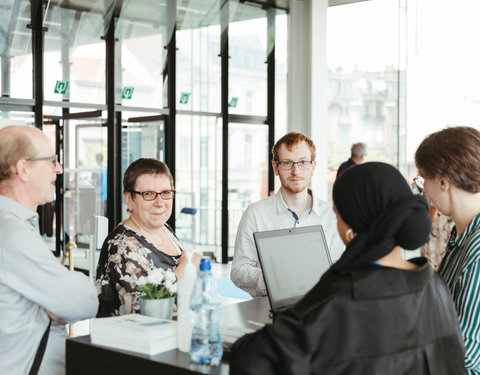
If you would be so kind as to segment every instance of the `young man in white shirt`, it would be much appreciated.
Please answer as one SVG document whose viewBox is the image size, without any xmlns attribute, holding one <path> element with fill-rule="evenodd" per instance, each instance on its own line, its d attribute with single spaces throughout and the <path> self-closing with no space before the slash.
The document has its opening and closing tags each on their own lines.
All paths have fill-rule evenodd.
<svg viewBox="0 0 480 375">
<path fill-rule="evenodd" d="M 277 141 L 272 150 L 272 165 L 275 175 L 279 176 L 281 187 L 277 193 L 260 201 L 251 204 L 243 215 L 238 228 L 231 272 L 231 279 L 240 288 L 255 296 L 266 296 L 266 290 L 262 272 L 259 263 L 253 236 L 254 232 L 315 225 L 322 224 L 332 261 L 336 261 L 344 250 L 344 246 L 337 232 L 335 215 L 330 204 L 317 198 L 309 187 L 310 182 L 315 169 L 316 148 L 313 142 L 303 134 L 296 132 L 290 132 Z M 301 251 L 292 256 L 291 263 L 301 266 L 302 262 L 309 261 L 301 258 Z"/>
</svg>

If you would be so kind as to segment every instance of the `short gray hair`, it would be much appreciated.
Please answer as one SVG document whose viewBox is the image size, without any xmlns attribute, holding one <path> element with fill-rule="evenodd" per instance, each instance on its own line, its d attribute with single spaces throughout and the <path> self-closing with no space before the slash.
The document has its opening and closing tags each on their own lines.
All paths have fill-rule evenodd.
<svg viewBox="0 0 480 375">
<path fill-rule="evenodd" d="M 27 131 L 29 128 L 25 126 L 8 126 L 1 129 L 0 134 L 0 183 L 9 179 L 15 174 L 15 165 L 19 160 L 24 159 L 32 158 L 35 156 L 36 148 L 32 137 L 32 133 Z"/>
<path fill-rule="evenodd" d="M 367 148 L 366 144 L 364 143 L 356 143 L 352 145 L 351 150 L 351 156 L 354 157 L 361 157 L 361 156 L 366 154 Z"/>
</svg>

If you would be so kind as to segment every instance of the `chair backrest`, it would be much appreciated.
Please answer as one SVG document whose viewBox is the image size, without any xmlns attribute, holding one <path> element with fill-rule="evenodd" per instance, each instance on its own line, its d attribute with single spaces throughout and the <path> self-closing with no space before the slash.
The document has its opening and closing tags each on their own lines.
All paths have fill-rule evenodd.
<svg viewBox="0 0 480 375">
<path fill-rule="evenodd" d="M 197 211 L 197 209 L 192 207 L 183 207 L 180 212 L 181 213 L 187 214 L 190 215 L 195 215 Z"/>
<path fill-rule="evenodd" d="M 101 248 L 105 239 L 108 235 L 108 218 L 101 216 L 92 216 L 91 226 L 92 225 L 91 231 L 92 235 L 91 236 L 89 256 L 89 276 L 93 281 L 95 278 L 95 273 L 98 260 L 98 249 L 102 249 Z"/>
</svg>

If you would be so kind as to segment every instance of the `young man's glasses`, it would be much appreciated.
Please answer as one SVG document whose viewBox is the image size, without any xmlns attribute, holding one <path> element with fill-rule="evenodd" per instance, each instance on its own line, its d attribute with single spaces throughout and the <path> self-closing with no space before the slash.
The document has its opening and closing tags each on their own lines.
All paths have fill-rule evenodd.
<svg viewBox="0 0 480 375">
<path fill-rule="evenodd" d="M 311 166 L 313 161 L 309 160 L 302 160 L 300 161 L 295 161 L 297 162 L 291 161 L 275 161 L 275 162 L 280 169 L 284 170 L 288 170 L 292 169 L 295 164 L 298 168 L 304 170 L 309 169 Z"/>
<path fill-rule="evenodd" d="M 141 195 L 144 200 L 147 201 L 152 201 L 156 199 L 159 194 L 163 200 L 169 200 L 173 198 L 175 194 L 175 190 L 166 190 L 161 192 L 147 191 L 142 192 L 136 191 L 131 191 L 131 193 L 133 193 Z"/>
<path fill-rule="evenodd" d="M 59 163 L 56 155 L 51 155 L 53 156 L 38 157 L 26 159 L 24 160 L 31 161 L 37 161 L 48 160 L 52 160 L 53 169 L 54 168 L 56 168 Z"/>
</svg>

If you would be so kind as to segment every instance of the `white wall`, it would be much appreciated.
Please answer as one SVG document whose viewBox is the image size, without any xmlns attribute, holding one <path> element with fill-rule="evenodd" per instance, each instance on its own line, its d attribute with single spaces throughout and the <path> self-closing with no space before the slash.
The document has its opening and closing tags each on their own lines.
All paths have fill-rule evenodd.
<svg viewBox="0 0 480 375">
<path fill-rule="evenodd" d="M 329 0 L 293 0 L 291 3 L 289 19 L 289 37 L 290 43 L 289 47 L 288 92 L 288 118 L 287 129 L 301 132 L 313 140 L 317 149 L 317 165 L 315 174 L 312 180 L 312 188 L 321 198 L 327 200 L 327 133 L 328 129 L 327 120 L 327 86 L 326 51 L 326 14 Z"/>
</svg>

